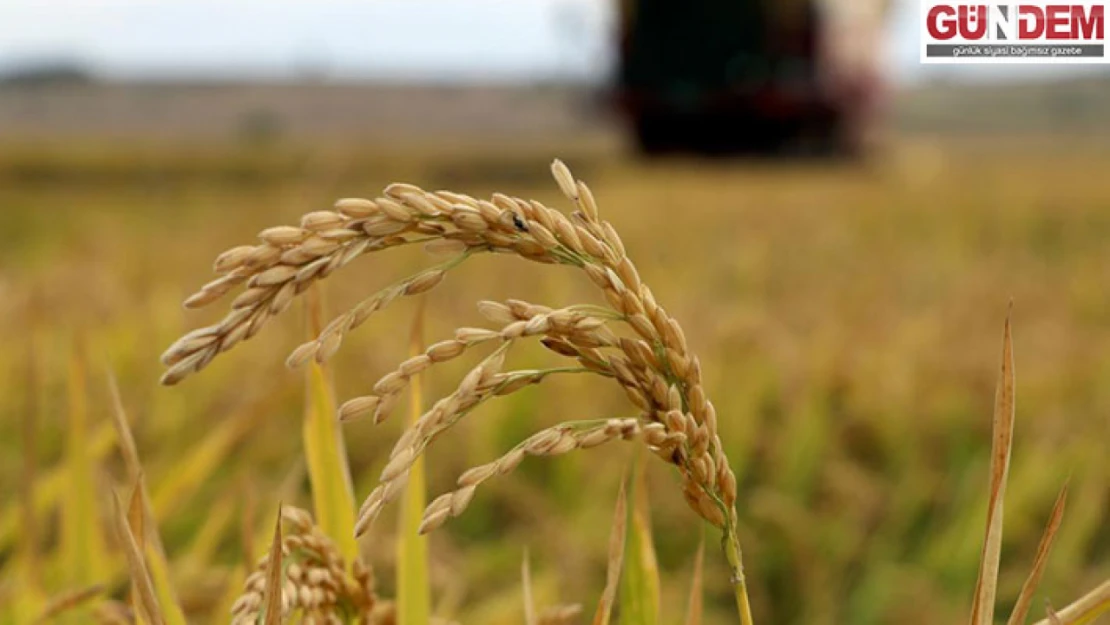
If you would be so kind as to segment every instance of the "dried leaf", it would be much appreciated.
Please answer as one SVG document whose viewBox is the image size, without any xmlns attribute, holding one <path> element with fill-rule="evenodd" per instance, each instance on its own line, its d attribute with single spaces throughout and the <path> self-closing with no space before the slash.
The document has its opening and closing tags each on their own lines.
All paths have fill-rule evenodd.
<svg viewBox="0 0 1110 625">
<path fill-rule="evenodd" d="M 125 552 L 132 581 L 135 585 L 140 600 L 139 604 L 149 622 L 155 625 L 164 625 L 165 621 L 154 590 L 154 586 L 146 565 L 146 560 L 135 537 L 130 528 L 127 517 L 117 496 L 113 493 L 112 497 L 114 514 L 117 532 Z"/>
<path fill-rule="evenodd" d="M 1066 483 L 1058 495 L 1050 516 L 1049 520 L 1038 546 L 1031 572 L 1022 587 L 1018 600 L 1015 605 L 1008 621 L 1008 625 L 1020 625 L 1025 623 L 1035 592 L 1043 573 L 1055 537 L 1063 517 L 1067 496 L 1068 488 Z"/>
<path fill-rule="evenodd" d="M 1004 329 L 1002 361 L 996 395 L 992 431 L 993 430 L 990 493 L 986 533 L 975 591 L 971 621 L 971 625 L 992 625 L 993 619 L 997 586 L 1003 526 L 1003 504 L 1009 468 L 1014 424 L 1014 374 L 1010 317 L 1008 313 Z"/>
<path fill-rule="evenodd" d="M 112 369 L 107 367 L 106 372 L 110 396 L 112 403 L 112 418 L 118 441 L 119 448 L 127 468 L 129 480 L 134 483 L 142 472 L 142 468 L 134 438 L 127 418 L 117 380 Z"/>
<path fill-rule="evenodd" d="M 185 617 L 169 574 L 169 567 L 160 535 L 157 530 L 139 455 L 123 404 L 117 381 L 112 370 L 108 367 L 107 376 L 109 391 L 113 405 L 112 416 L 118 444 L 128 470 L 129 479 L 135 484 L 129 510 L 130 525 L 144 556 L 167 625 L 186 625 Z"/>
</svg>

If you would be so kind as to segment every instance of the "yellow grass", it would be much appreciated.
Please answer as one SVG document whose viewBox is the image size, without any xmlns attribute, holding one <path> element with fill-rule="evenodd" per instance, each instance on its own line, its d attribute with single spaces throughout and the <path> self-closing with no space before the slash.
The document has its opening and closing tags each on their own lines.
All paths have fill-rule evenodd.
<svg viewBox="0 0 1110 625">
<path fill-rule="evenodd" d="M 1036 620 L 1047 597 L 1064 623 L 1094 622 L 1106 603 L 1110 556 L 1105 507 L 1110 400 L 1110 277 L 1105 260 L 1110 231 L 1110 155 L 1104 147 L 1042 140 L 911 142 L 867 168 L 632 161 L 604 146 L 483 151 L 483 146 L 310 150 L 291 146 L 264 157 L 234 156 L 264 169 L 281 162 L 281 173 L 237 182 L 203 173 L 180 180 L 143 174 L 177 158 L 173 149 L 94 146 L 80 152 L 134 174 L 133 183 L 66 176 L 85 164 L 37 150 L 36 163 L 57 166 L 51 184 L 6 177 L 0 192 L 0 414 L 0 515 L 0 553 L 24 555 L 0 560 L 0 617 L 43 614 L 48 602 L 102 583 L 102 592 L 72 609 L 78 623 L 106 598 L 128 601 L 127 555 L 114 530 L 111 492 L 134 485 L 109 417 L 113 409 L 100 366 L 105 360 L 117 376 L 151 498 L 147 530 L 158 528 L 166 552 L 163 574 L 148 531 L 144 551 L 155 599 L 170 616 L 159 578 L 173 584 L 188 622 L 224 622 L 246 574 L 268 545 L 278 499 L 313 510 L 316 479 L 303 445 L 306 379 L 281 364 L 305 334 L 294 313 L 270 322 L 268 329 L 172 390 L 157 387 L 161 349 L 188 328 L 216 318 L 178 306 L 190 288 L 210 278 L 206 260 L 269 226 L 330 205 L 335 198 L 373 194 L 394 179 L 485 196 L 497 189 L 563 207 L 545 165 L 559 155 L 589 184 L 658 298 L 682 322 L 718 409 L 722 439 L 740 483 L 740 535 L 755 621 L 762 624 L 966 623 L 987 527 L 992 395 L 997 374 L 999 312 L 1011 297 L 1015 303 L 1016 423 L 1009 468 L 995 610 L 1008 615 L 1021 596 Z M 526 462 L 512 475 L 491 482 L 466 511 L 432 536 L 428 572 L 430 605 L 453 604 L 451 617 L 462 623 L 522 623 L 520 553 L 527 547 L 537 606 L 582 602 L 588 623 L 604 586 L 616 481 L 630 458 L 623 446 L 614 451 Z M 461 471 L 497 457 L 528 434 L 567 419 L 626 414 L 626 399 L 603 385 L 569 376 L 476 412 L 459 444 L 438 445 L 425 470 L 428 489 L 446 493 Z M 721 625 L 736 622 L 725 564 L 706 556 L 701 579 L 689 587 L 701 531 L 664 469 L 646 470 L 662 619 L 682 619 L 696 590 L 705 600 L 690 622 Z M 574 273 L 475 257 L 427 296 L 427 336 L 440 340 L 458 325 L 481 325 L 473 300 L 516 297 L 558 307 L 594 295 Z M 406 328 L 418 304 L 401 299 L 378 320 L 352 332 L 329 366 L 334 397 L 357 397 L 410 353 Z M 424 265 L 416 252 L 356 262 L 325 289 L 329 308 L 338 311 Z M 343 425 L 353 491 L 370 492 L 402 423 Z M 385 517 L 359 546 L 389 596 L 395 596 L 398 525 Z M 1067 504 L 1031 599 L 1022 594 L 1060 488 L 1070 475 Z M 421 379 L 426 397 L 451 391 L 466 366 L 448 364 Z M 25 463 L 23 411 L 33 392 L 28 377 L 38 377 L 33 464 Z M 520 351 L 520 366 L 550 367 L 545 353 Z M 34 593 L 17 594 L 28 561 L 37 569 Z M 73 359 L 78 332 L 88 336 L 86 363 Z M 288 173 L 297 156 L 312 156 L 313 169 Z M 6 150 L 0 177 L 12 172 L 20 154 Z M 226 155 L 189 154 L 219 170 Z M 34 466 L 34 488 L 19 496 L 24 471 Z M 38 532 L 24 534 L 28 509 Z"/>
<path fill-rule="evenodd" d="M 108 564 L 99 511 L 96 479 L 98 470 L 88 451 L 87 438 L 90 427 L 88 400 L 87 368 L 84 351 L 85 346 L 79 337 L 75 352 L 69 358 L 67 395 L 69 407 L 69 418 L 66 424 L 66 456 L 68 460 L 68 486 L 62 500 L 62 548 L 67 557 L 64 565 L 71 585 L 80 586 L 102 582 L 108 574 Z"/>
</svg>

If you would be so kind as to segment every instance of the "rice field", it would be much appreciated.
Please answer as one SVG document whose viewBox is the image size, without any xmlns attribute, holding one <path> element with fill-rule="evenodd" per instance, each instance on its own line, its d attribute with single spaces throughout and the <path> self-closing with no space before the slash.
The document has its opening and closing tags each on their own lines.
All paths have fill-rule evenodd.
<svg viewBox="0 0 1110 625">
<path fill-rule="evenodd" d="M 227 302 L 189 311 L 181 303 L 213 278 L 212 259 L 278 224 L 298 224 L 304 212 L 332 210 L 337 198 L 376 198 L 394 181 L 488 198 L 496 192 L 532 199 L 568 214 L 575 208 L 550 176 L 551 159 L 562 158 L 588 186 L 655 299 L 681 327 L 715 411 L 721 449 L 736 480 L 736 525 L 754 622 L 794 624 L 966 623 L 976 591 L 992 482 L 992 430 L 1004 320 L 1011 309 L 1016 406 L 997 588 L 998 620 L 1017 602 L 1063 485 L 1068 499 L 1030 609 L 1030 623 L 1066 606 L 1110 579 L 1110 176 L 1110 150 L 1093 142 L 1058 137 L 925 140 L 904 136 L 866 166 L 633 160 L 607 142 L 289 147 L 167 148 L 120 145 L 12 145 L 0 154 L 0 411 L 0 622 L 124 622 L 156 602 L 169 622 L 226 622 L 244 596 L 263 615 L 282 600 L 257 589 L 272 574 L 320 581 L 302 570 L 337 561 L 334 600 L 352 611 L 372 597 L 381 620 L 472 624 L 592 622 L 608 585 L 614 527 L 625 526 L 622 575 L 612 587 L 613 623 L 737 623 L 730 567 L 719 547 L 721 532 L 690 507 L 677 472 L 631 440 L 523 462 L 482 484 L 462 510 L 421 540 L 414 537 L 423 505 L 454 489 L 461 473 L 498 459 L 535 433 L 568 421 L 637 417 L 637 410 L 617 384 L 591 376 L 558 376 L 483 404 L 425 452 L 414 499 L 392 503 L 357 541 L 345 529 L 378 483 L 410 418 L 451 393 L 486 353 L 435 363 L 398 397 L 393 419 L 335 420 L 345 401 L 373 394 L 381 377 L 461 327 L 490 327 L 477 302 L 517 299 L 553 308 L 608 301 L 582 270 L 478 253 L 423 294 L 398 299 L 349 332 L 324 366 L 289 369 L 288 355 L 366 297 L 438 262 L 417 247 L 365 254 L 297 299 L 255 335 L 173 386 L 161 386 L 163 352 L 187 331 L 220 321 Z M 561 359 L 535 342 L 513 347 L 513 368 L 543 370 Z M 277 543 L 289 553 L 274 558 L 275 523 L 281 503 L 288 507 Z M 333 541 L 324 546 L 304 538 L 315 528 Z"/>
</svg>

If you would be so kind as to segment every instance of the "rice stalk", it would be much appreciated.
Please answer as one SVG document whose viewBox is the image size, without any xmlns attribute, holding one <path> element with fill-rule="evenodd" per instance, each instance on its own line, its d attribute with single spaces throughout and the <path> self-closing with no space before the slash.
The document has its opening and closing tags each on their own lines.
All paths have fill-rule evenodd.
<svg viewBox="0 0 1110 625">
<path fill-rule="evenodd" d="M 142 466 L 134 436 L 129 423 L 116 376 L 111 367 L 105 367 L 109 395 L 112 405 L 112 422 L 117 438 L 117 444 L 125 465 L 129 482 L 135 482 L 143 472 Z"/>
<path fill-rule="evenodd" d="M 127 516 L 123 509 L 118 497 L 113 493 L 112 497 L 115 522 L 118 536 L 123 546 L 130 572 L 131 579 L 137 591 L 139 608 L 145 615 L 146 620 L 153 625 L 164 625 L 165 620 L 154 590 L 154 586 L 148 570 L 143 552 L 129 524 Z"/>
<path fill-rule="evenodd" d="M 418 459 L 411 468 L 411 477 L 404 489 L 403 500 L 399 513 L 399 537 L 397 545 L 397 587 L 396 608 L 398 622 L 402 625 L 421 625 L 428 622 L 431 617 L 431 607 L 428 539 L 421 533 L 421 514 L 426 502 L 425 472 L 422 459 Z M 419 310 L 413 319 L 409 340 L 410 353 L 419 354 L 423 348 L 424 299 L 420 299 Z M 411 383 L 410 404 L 410 421 L 414 422 L 422 412 L 422 390 L 419 375 L 414 375 Z"/>
<path fill-rule="evenodd" d="M 69 407 L 66 431 L 65 460 L 68 472 L 68 482 L 65 496 L 62 500 L 62 551 L 65 555 L 67 573 L 76 585 L 88 585 L 105 581 L 108 572 L 107 549 L 101 529 L 96 503 L 97 491 L 95 480 L 97 468 L 88 448 L 89 419 L 87 370 L 83 343 L 79 342 L 76 350 L 70 354 L 67 393 Z"/>
<path fill-rule="evenodd" d="M 145 516 L 144 527 L 146 527 L 145 536 L 147 543 L 144 552 L 147 567 L 167 625 L 185 625 L 187 621 L 171 577 L 170 567 L 167 556 L 163 549 L 160 535 L 154 524 L 154 519 L 150 512 L 151 505 L 146 493 L 145 480 L 141 472 L 137 479 L 137 495 L 141 500 L 141 507 Z"/>
<path fill-rule="evenodd" d="M 341 199 L 332 210 L 307 213 L 298 226 L 280 226 L 261 231 L 259 244 L 234 248 L 217 257 L 215 270 L 222 275 L 185 301 L 187 307 L 203 307 L 242 287 L 222 322 L 186 333 L 163 353 L 164 384 L 175 384 L 206 367 L 219 354 L 256 335 L 269 320 L 286 309 L 292 299 L 358 256 L 421 242 L 432 253 L 452 252 L 456 257 L 392 284 L 329 323 L 314 340 L 295 349 L 287 363 L 326 362 L 340 346 L 346 334 L 398 298 L 428 292 L 466 259 L 480 253 L 508 254 L 542 264 L 556 264 L 580 269 L 599 290 L 608 306 L 574 306 L 556 309 L 513 301 L 503 304 L 484 303 L 479 309 L 499 326 L 495 329 L 461 329 L 455 337 L 415 355 L 374 385 L 373 394 L 344 403 L 338 412 L 341 420 L 372 414 L 377 422 L 387 418 L 412 378 L 435 363 L 451 359 L 482 343 L 497 347 L 464 377 L 454 393 L 438 401 L 411 423 L 394 447 L 377 486 L 360 507 L 355 532 L 365 533 L 385 505 L 398 499 L 429 444 L 482 403 L 539 382 L 552 373 L 592 373 L 617 382 L 640 413 L 635 419 L 649 450 L 679 471 L 686 500 L 694 512 L 722 531 L 722 543 L 742 624 L 752 623 L 737 531 L 736 480 L 718 436 L 716 411 L 703 386 L 700 361 L 690 350 L 680 325 L 664 309 L 641 278 L 615 228 L 601 218 L 593 193 L 558 160 L 551 165 L 556 183 L 574 209 L 569 216 L 535 201 L 495 194 L 487 201 L 448 191 L 430 192 L 409 184 L 392 184 L 377 199 Z M 572 359 L 576 366 L 524 372 L 503 370 L 510 346 L 534 337 L 555 354 Z M 474 491 L 464 489 L 451 496 L 451 507 L 425 510 L 425 532 L 462 507 Z M 557 450 L 587 443 L 569 432 L 543 434 L 545 439 L 558 435 Z M 508 472 L 527 451 L 519 448 L 488 471 Z M 610 437 L 603 431 L 593 437 Z"/>
<path fill-rule="evenodd" d="M 661 605 L 659 571 L 652 534 L 644 463 L 637 453 L 633 460 L 634 464 L 630 481 L 632 504 L 629 508 L 628 530 L 625 548 L 626 552 L 620 591 L 620 613 L 623 621 L 645 625 L 657 625 L 660 621 Z"/>
<path fill-rule="evenodd" d="M 335 541 L 345 559 L 352 562 L 359 551 L 354 536 L 354 500 L 353 489 L 342 431 L 334 418 L 335 404 L 332 384 L 324 365 L 313 362 L 306 372 L 306 386 L 305 415 L 302 428 L 306 461 L 312 488 L 315 516 L 324 532 Z M 314 334 L 318 332 L 322 306 L 318 292 L 307 304 L 309 325 Z"/>
<path fill-rule="evenodd" d="M 167 558 L 150 501 L 141 461 L 114 372 L 109 366 L 107 370 L 108 389 L 112 405 L 112 424 L 116 433 L 118 445 L 126 467 L 129 481 L 134 485 L 129 512 L 130 526 L 146 559 L 146 564 L 166 621 L 168 625 L 185 625 L 186 620 L 170 576 Z"/>
</svg>

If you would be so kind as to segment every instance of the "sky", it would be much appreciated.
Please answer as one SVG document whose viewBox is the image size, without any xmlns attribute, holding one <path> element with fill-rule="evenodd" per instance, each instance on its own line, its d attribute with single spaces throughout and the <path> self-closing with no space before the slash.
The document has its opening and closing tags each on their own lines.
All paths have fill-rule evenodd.
<svg viewBox="0 0 1110 625">
<path fill-rule="evenodd" d="M 612 63 L 613 0 L 0 0 L 0 72 L 28 63 L 80 60 L 104 75 L 117 78 L 228 77 L 288 78 L 310 71 L 336 78 L 398 78 L 450 81 L 482 80 L 531 81 L 561 77 L 594 81 L 603 80 Z M 922 67 L 918 62 L 918 0 L 897 0 L 884 32 L 879 61 L 895 83 L 912 84 L 935 74 L 956 81 L 1060 76 L 1061 67 Z"/>
</svg>

